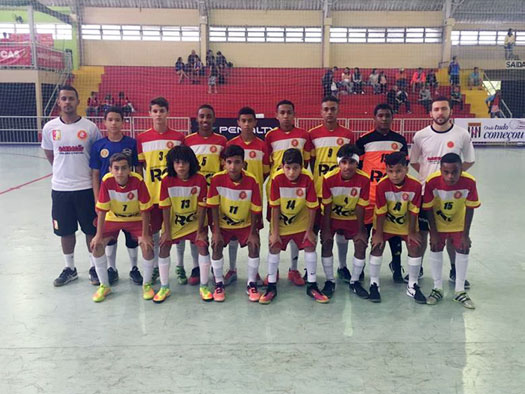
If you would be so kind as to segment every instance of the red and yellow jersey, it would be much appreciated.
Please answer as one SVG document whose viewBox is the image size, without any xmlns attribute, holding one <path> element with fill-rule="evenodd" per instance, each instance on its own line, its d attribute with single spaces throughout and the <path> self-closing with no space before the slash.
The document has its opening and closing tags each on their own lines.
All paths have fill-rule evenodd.
<svg viewBox="0 0 525 394">
<path fill-rule="evenodd" d="M 197 173 L 185 181 L 177 177 L 166 176 L 162 179 L 161 184 L 160 198 L 159 207 L 163 209 L 170 209 L 171 229 L 171 238 L 176 239 L 192 233 L 198 230 L 198 207 L 206 207 L 207 189 L 207 185 L 206 180 L 203 175 Z"/>
<path fill-rule="evenodd" d="M 324 206 L 332 203 L 330 217 L 332 219 L 353 221 L 357 220 L 355 212 L 357 206 L 366 207 L 369 205 L 369 193 L 370 183 L 367 174 L 359 169 L 350 179 L 346 180 L 341 177 L 340 169 L 338 167 L 322 177 L 322 202 Z"/>
<path fill-rule="evenodd" d="M 322 197 L 322 176 L 333 170 L 337 167 L 337 153 L 340 147 L 345 144 L 354 142 L 354 138 L 353 134 L 350 130 L 339 125 L 332 131 L 327 129 L 325 125 L 321 125 L 309 130 L 310 157 L 315 157 L 313 172 L 314 181 L 318 197 Z"/>
<path fill-rule="evenodd" d="M 225 170 L 216 174 L 211 178 L 211 184 L 208 191 L 207 205 L 210 207 L 219 207 L 219 227 L 223 229 L 236 229 L 249 227 L 251 224 L 251 213 L 262 214 L 262 205 L 260 192 L 258 183 L 254 176 L 243 170 L 241 179 L 239 183 L 232 181 L 228 173 Z"/>
<path fill-rule="evenodd" d="M 391 131 L 384 135 L 374 130 L 357 139 L 356 146 L 360 152 L 363 171 L 368 174 L 371 182 L 370 189 L 370 205 L 366 210 L 365 223 L 372 223 L 376 198 L 376 187 L 378 183 L 386 174 L 385 156 L 396 151 L 403 151 L 408 155 L 408 149 L 406 139 L 398 133 Z"/>
<path fill-rule="evenodd" d="M 269 164 L 269 158 L 266 143 L 260 139 L 256 137 L 249 143 L 245 142 L 241 136 L 237 136 L 227 142 L 227 146 L 232 145 L 236 145 L 241 147 L 244 149 L 245 155 L 244 159 L 247 164 L 246 170 L 256 177 L 256 179 L 259 184 L 260 192 L 262 197 L 262 186 L 264 183 L 265 175 L 269 174 L 270 169 Z"/>
<path fill-rule="evenodd" d="M 160 133 L 152 128 L 142 133 L 137 136 L 137 150 L 139 163 L 145 163 L 146 167 L 144 171 L 145 181 L 154 204 L 158 204 L 160 193 L 160 185 L 162 177 L 167 171 L 166 156 L 169 150 L 175 146 L 183 144 L 184 139 L 184 135 L 177 131 L 168 128 L 164 133 Z"/>
<path fill-rule="evenodd" d="M 402 235 L 408 235 L 409 229 L 409 215 L 412 214 L 417 216 L 420 210 L 422 186 L 417 179 L 409 175 L 407 175 L 402 186 L 398 186 L 392 183 L 387 176 L 381 179 L 377 185 L 376 192 L 376 200 L 374 216 L 374 229 L 377 229 L 377 216 L 386 215 L 383 230 L 385 233 Z"/>
<path fill-rule="evenodd" d="M 466 172 L 462 172 L 459 181 L 454 185 L 450 186 L 445 184 L 440 172 L 438 171 L 428 177 L 425 186 L 425 191 L 423 201 L 423 209 L 428 210 L 432 210 L 435 220 L 438 232 L 459 232 L 464 230 L 465 220 L 466 208 L 477 208 L 481 205 L 478 196 L 475 178 Z"/>
<path fill-rule="evenodd" d="M 280 207 L 279 235 L 289 235 L 303 232 L 308 229 L 309 221 L 308 209 L 317 209 L 319 205 L 313 181 L 313 177 L 308 170 L 303 169 L 297 180 L 292 183 L 286 176 L 281 168 L 272 178 L 269 203 L 271 207 Z"/>
<path fill-rule="evenodd" d="M 225 137 L 219 134 L 213 133 L 208 137 L 203 137 L 198 132 L 185 136 L 184 144 L 191 147 L 197 157 L 200 167 L 200 173 L 205 176 L 205 177 L 209 186 L 212 176 L 221 170 L 221 162 L 220 157 L 221 153 L 226 146 L 227 140 Z"/>
<path fill-rule="evenodd" d="M 142 177 L 138 173 L 131 172 L 127 183 L 124 187 L 119 185 L 113 175 L 109 173 L 104 176 L 101 183 L 96 209 L 98 211 L 106 212 L 106 221 L 119 222 L 130 222 L 141 221 L 141 211 L 146 211 L 152 208 L 153 202 L 148 191 L 148 189 Z"/>
</svg>

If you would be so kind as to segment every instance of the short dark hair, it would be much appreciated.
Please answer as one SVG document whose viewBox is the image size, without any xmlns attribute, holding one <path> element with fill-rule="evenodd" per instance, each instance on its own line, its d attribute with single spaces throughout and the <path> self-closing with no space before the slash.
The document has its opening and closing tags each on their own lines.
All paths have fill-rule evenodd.
<svg viewBox="0 0 525 394">
<path fill-rule="evenodd" d="M 377 105 L 376 106 L 374 110 L 374 116 L 376 116 L 379 110 L 389 110 L 392 116 L 393 116 L 393 110 L 391 106 L 389 104 L 385 103 L 381 103 Z"/>
<path fill-rule="evenodd" d="M 215 111 L 213 107 L 209 104 L 203 104 L 198 108 L 197 113 L 202 109 L 208 109 L 212 111 L 214 116 L 215 116 Z"/>
<path fill-rule="evenodd" d="M 436 102 L 446 101 L 448 104 L 450 108 L 451 106 L 450 102 L 449 98 L 448 98 L 444 96 L 439 96 L 435 98 L 433 98 L 431 103 L 432 105 Z"/>
<path fill-rule="evenodd" d="M 295 148 L 289 148 L 284 152 L 282 162 L 283 165 L 288 164 L 288 165 L 293 164 L 299 164 L 302 168 L 303 164 L 303 158 L 300 150 Z"/>
<path fill-rule="evenodd" d="M 440 164 L 449 163 L 457 163 L 461 166 L 462 165 L 462 161 L 460 156 L 458 154 L 454 153 L 451 152 L 444 155 L 441 159 Z"/>
<path fill-rule="evenodd" d="M 339 158 L 350 158 L 355 154 L 359 156 L 360 156 L 358 148 L 354 145 L 350 143 L 349 143 L 342 145 L 339 149 L 336 156 Z"/>
<path fill-rule="evenodd" d="M 126 160 L 128 165 L 131 166 L 131 161 L 129 156 L 123 153 L 115 153 L 110 157 L 109 162 L 109 167 L 111 168 L 113 163 L 116 162 L 124 160 Z"/>
<path fill-rule="evenodd" d="M 200 168 L 197 157 L 194 152 L 190 147 L 183 145 L 179 145 L 174 147 L 170 150 L 166 156 L 167 168 L 167 175 L 173 177 L 177 177 L 173 164 L 177 161 L 183 161 L 189 163 L 189 177 L 193 176 L 198 172 Z"/>
<path fill-rule="evenodd" d="M 276 111 L 277 111 L 280 105 L 290 105 L 295 113 L 295 107 L 293 103 L 289 100 L 286 100 L 286 99 L 278 102 L 276 106 Z"/>
<path fill-rule="evenodd" d="M 339 104 L 339 99 L 336 97 L 332 95 L 329 95 L 322 98 L 321 104 L 331 101 L 331 102 L 335 102 Z"/>
<path fill-rule="evenodd" d="M 108 114 L 111 113 L 116 113 L 120 114 L 122 120 L 124 117 L 123 112 L 121 108 L 122 107 L 112 106 L 105 111 L 104 116 L 104 120 L 106 120 Z"/>
<path fill-rule="evenodd" d="M 59 93 L 61 90 L 72 91 L 75 93 L 77 100 L 79 97 L 78 91 L 72 86 L 70 85 L 62 85 L 61 87 L 60 85 Z"/>
<path fill-rule="evenodd" d="M 400 164 L 403 166 L 407 166 L 408 163 L 405 152 L 398 151 L 389 154 L 385 156 L 385 162 L 386 166 L 395 166 L 396 164 Z"/>
<path fill-rule="evenodd" d="M 163 107 L 167 109 L 169 112 L 169 103 L 167 99 L 163 97 L 156 97 L 150 101 L 149 109 L 151 110 L 152 106 L 154 105 L 158 105 L 159 107 Z"/>
<path fill-rule="evenodd" d="M 254 118 L 255 120 L 256 116 L 255 110 L 250 107 L 246 106 L 240 109 L 238 113 L 238 119 L 239 119 L 241 115 L 252 115 Z"/>
<path fill-rule="evenodd" d="M 238 156 L 240 156 L 244 161 L 244 157 L 245 153 L 243 148 L 237 145 L 229 145 L 223 150 L 222 155 L 221 155 L 224 160 L 231 157 Z"/>
</svg>

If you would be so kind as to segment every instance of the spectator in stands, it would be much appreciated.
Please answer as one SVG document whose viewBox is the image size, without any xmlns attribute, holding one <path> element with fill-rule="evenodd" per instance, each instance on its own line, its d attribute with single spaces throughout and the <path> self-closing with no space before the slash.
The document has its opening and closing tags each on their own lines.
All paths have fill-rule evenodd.
<svg viewBox="0 0 525 394">
<path fill-rule="evenodd" d="M 426 76 L 426 83 L 432 91 L 433 89 L 435 94 L 437 96 L 439 95 L 438 88 L 438 84 L 437 77 L 434 70 L 430 69 Z"/>
<path fill-rule="evenodd" d="M 343 89 L 341 90 L 347 93 L 345 94 L 351 94 L 353 89 L 352 88 L 351 76 L 351 72 L 349 67 L 345 67 L 341 75 L 340 87 Z"/>
<path fill-rule="evenodd" d="M 405 89 L 399 88 L 399 89 L 396 94 L 396 97 L 394 109 L 396 113 L 398 113 L 401 106 L 403 103 L 405 105 L 406 111 L 409 115 L 411 112 L 410 107 L 410 103 L 408 94 Z"/>
<path fill-rule="evenodd" d="M 110 107 L 114 106 L 115 102 L 115 101 L 111 94 L 107 93 L 105 97 L 104 102 L 102 105 L 102 113 L 105 113 Z"/>
<path fill-rule="evenodd" d="M 206 58 L 206 66 L 210 66 L 211 64 L 215 64 L 215 57 L 212 50 L 211 49 L 207 51 Z"/>
<path fill-rule="evenodd" d="M 386 75 L 384 71 L 381 71 L 379 77 L 380 93 L 386 93 L 387 91 L 387 83 L 388 81 Z"/>
<path fill-rule="evenodd" d="M 393 85 L 390 90 L 386 93 L 387 103 L 393 108 L 395 108 L 396 104 L 396 97 L 398 90 L 398 89 L 397 85 Z"/>
<path fill-rule="evenodd" d="M 87 100 L 86 117 L 98 116 L 99 113 L 99 109 L 100 105 L 98 100 L 98 96 L 97 92 L 92 91 L 90 96 Z"/>
<path fill-rule="evenodd" d="M 472 90 L 472 87 L 477 87 L 479 91 L 483 89 L 482 84 L 482 80 L 480 72 L 478 67 L 474 67 L 474 68 L 473 72 L 469 75 L 468 84 L 469 90 Z"/>
<path fill-rule="evenodd" d="M 431 110 L 432 100 L 431 92 L 428 85 L 426 84 L 421 87 L 421 88 L 419 92 L 419 96 L 418 101 L 420 104 L 424 106 L 426 113 L 430 113 Z"/>
<path fill-rule="evenodd" d="M 407 88 L 408 84 L 407 76 L 404 68 L 400 68 L 399 72 L 396 75 L 396 84 L 400 90 L 404 90 Z"/>
<path fill-rule="evenodd" d="M 200 72 L 204 72 L 203 64 L 202 63 L 199 56 L 197 56 L 196 60 L 193 67 L 193 75 L 197 77 L 205 74 L 203 74 Z"/>
<path fill-rule="evenodd" d="M 198 57 L 198 56 L 195 51 L 196 50 L 192 50 L 190 55 L 188 56 L 187 63 L 188 64 L 190 69 L 193 69 L 194 64 L 196 61 Z"/>
<path fill-rule="evenodd" d="M 460 110 L 463 110 L 464 106 L 464 105 L 461 92 L 460 87 L 461 86 L 457 85 L 452 88 L 451 94 L 450 101 L 451 110 L 452 109 L 457 105 L 460 105 Z"/>
<path fill-rule="evenodd" d="M 119 92 L 117 103 L 117 107 L 121 108 L 122 111 L 124 116 L 127 117 L 131 116 L 132 113 L 136 112 L 136 111 L 132 103 L 122 90 L 121 92 Z"/>
<path fill-rule="evenodd" d="M 332 70 L 332 77 L 333 75 L 332 82 L 330 87 L 331 93 L 331 95 L 338 98 L 339 88 L 341 85 L 341 83 L 336 80 L 336 77 L 338 68 L 336 67 L 335 66 Z"/>
<path fill-rule="evenodd" d="M 323 97 L 330 96 L 331 94 L 331 86 L 334 81 L 333 73 L 332 69 L 327 69 L 325 73 L 322 78 L 323 93 Z"/>
<path fill-rule="evenodd" d="M 208 94 L 211 94 L 213 89 L 213 93 L 217 94 L 217 85 L 219 74 L 219 69 L 216 65 L 212 63 L 209 67 L 208 82 Z"/>
<path fill-rule="evenodd" d="M 11 40 L 8 38 L 8 34 L 5 32 L 1 33 L 3 34 L 3 38 L 0 41 L 1 42 L 8 42 Z"/>
<path fill-rule="evenodd" d="M 426 82 L 426 75 L 422 68 L 420 67 L 419 66 L 418 70 L 413 73 L 411 81 L 412 91 L 412 93 L 415 93 L 417 88 L 417 90 L 421 90 Z"/>
<path fill-rule="evenodd" d="M 358 67 L 355 67 L 352 75 L 353 93 L 356 94 L 365 94 L 363 90 L 363 83 L 362 76 Z"/>
<path fill-rule="evenodd" d="M 379 79 L 380 75 L 375 68 L 374 68 L 370 74 L 368 79 L 368 83 L 373 89 L 373 93 L 375 94 L 379 94 L 380 92 L 380 88 Z"/>
<path fill-rule="evenodd" d="M 182 82 L 184 78 L 189 79 L 189 77 L 187 73 L 185 71 L 185 66 L 182 60 L 182 57 L 179 57 L 176 62 L 175 65 L 175 70 L 177 75 L 179 75 L 179 84 L 182 83 Z"/>
<path fill-rule="evenodd" d="M 457 60 L 457 56 L 453 56 L 452 60 L 449 65 L 448 68 L 448 73 L 451 85 L 459 85 L 460 81 L 459 82 L 460 72 L 460 66 Z"/>
<path fill-rule="evenodd" d="M 216 60 L 216 64 L 219 69 L 223 69 L 227 67 L 228 63 L 225 57 L 220 51 L 217 52 Z"/>
<path fill-rule="evenodd" d="M 505 117 L 501 109 L 501 94 L 500 90 L 497 90 L 494 95 L 488 97 L 485 101 L 488 107 L 488 114 L 489 112 L 491 118 L 501 118 Z"/>
<path fill-rule="evenodd" d="M 505 57 L 506 60 L 513 60 L 514 58 L 513 49 L 515 45 L 515 34 L 514 34 L 512 29 L 509 29 L 504 41 Z"/>
</svg>

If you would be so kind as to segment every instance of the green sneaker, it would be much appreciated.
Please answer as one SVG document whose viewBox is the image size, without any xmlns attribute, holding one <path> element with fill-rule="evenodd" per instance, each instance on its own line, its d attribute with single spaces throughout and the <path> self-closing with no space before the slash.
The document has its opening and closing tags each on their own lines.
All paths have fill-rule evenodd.
<svg viewBox="0 0 525 394">
<path fill-rule="evenodd" d="M 465 308 L 470 309 L 475 309 L 475 305 L 474 304 L 468 295 L 465 291 L 461 291 L 459 292 L 455 292 L 454 301 L 459 303 L 462 304 Z"/>
<path fill-rule="evenodd" d="M 212 301 L 213 301 L 213 295 L 208 287 L 209 286 L 200 286 L 199 292 L 202 300 L 207 302 Z"/>
<path fill-rule="evenodd" d="M 427 299 L 427 301 L 426 303 L 430 305 L 434 305 L 441 301 L 443 298 L 443 291 L 440 289 L 435 288 L 433 289 L 432 289 L 431 293 Z"/>
<path fill-rule="evenodd" d="M 151 283 L 147 283 L 143 285 L 143 299 L 146 300 L 151 300 L 154 298 L 155 294 L 154 290 L 152 287 Z"/>
<path fill-rule="evenodd" d="M 106 296 L 110 294 L 111 292 L 111 288 L 107 287 L 102 284 L 100 284 L 100 285 L 95 293 L 94 293 L 92 298 L 94 302 L 101 302 L 105 300 Z"/>
<path fill-rule="evenodd" d="M 153 302 L 157 303 L 161 303 L 165 301 L 171 294 L 169 287 L 161 287 L 153 299 Z"/>
<path fill-rule="evenodd" d="M 189 282 L 188 281 L 184 267 L 180 266 L 177 266 L 176 269 L 176 273 L 177 279 L 179 284 L 184 285 L 185 285 Z"/>
</svg>

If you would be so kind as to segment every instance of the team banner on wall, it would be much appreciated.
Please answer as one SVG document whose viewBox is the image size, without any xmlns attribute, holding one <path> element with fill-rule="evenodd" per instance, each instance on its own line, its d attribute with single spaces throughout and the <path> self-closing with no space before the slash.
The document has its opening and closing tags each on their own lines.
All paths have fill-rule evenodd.
<svg viewBox="0 0 525 394">
<path fill-rule="evenodd" d="M 525 143 L 525 119 L 511 118 L 508 119 L 504 118 L 466 118 L 462 119 L 455 119 L 454 123 L 468 130 L 474 143 L 478 142 L 489 143 Z"/>
<path fill-rule="evenodd" d="M 31 51 L 30 46 L 24 45 L 20 45 L 14 44 L 4 45 L 0 44 L 0 66 L 31 66 Z"/>
<path fill-rule="evenodd" d="M 217 118 L 214 127 L 214 132 L 218 133 L 225 136 L 228 140 L 233 138 L 239 135 L 241 131 L 237 124 L 237 119 L 233 118 Z M 263 118 L 261 119 L 257 119 L 257 125 L 255 129 L 255 133 L 259 138 L 264 139 L 265 134 L 273 128 L 280 126 L 278 122 L 275 118 Z M 192 118 L 191 123 L 191 128 L 192 132 L 196 132 L 198 130 L 198 126 L 195 118 Z"/>
</svg>

